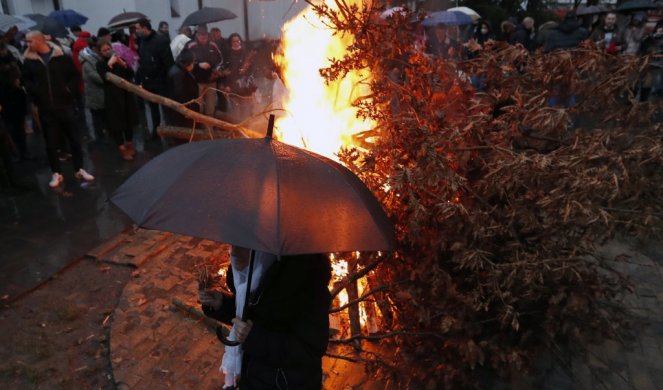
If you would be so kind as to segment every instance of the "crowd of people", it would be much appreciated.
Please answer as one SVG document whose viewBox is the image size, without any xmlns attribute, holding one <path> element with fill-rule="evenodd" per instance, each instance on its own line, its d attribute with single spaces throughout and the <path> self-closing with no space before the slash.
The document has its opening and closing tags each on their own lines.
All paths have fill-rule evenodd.
<svg viewBox="0 0 663 390">
<path fill-rule="evenodd" d="M 193 127 L 192 120 L 178 112 L 153 102 L 147 102 L 106 80 L 106 74 L 110 73 L 142 86 L 145 90 L 185 104 L 187 108 L 232 122 L 241 122 L 252 114 L 258 77 L 274 77 L 273 64 L 264 64 L 257 52 L 246 47 L 241 36 L 234 33 L 225 38 L 218 27 L 209 29 L 206 25 L 182 26 L 171 39 L 168 22 L 160 22 L 156 31 L 148 19 L 142 19 L 124 29 L 99 28 L 95 35 L 76 26 L 70 28 L 72 37 L 56 38 L 39 31 L 19 32 L 15 27 L 3 33 L 0 42 L 0 150 L 0 176 L 4 185 L 17 185 L 12 172 L 13 160 L 30 159 L 26 141 L 26 130 L 42 131 L 52 176 L 48 186 L 56 189 L 65 181 L 60 161 L 64 152 L 71 158 L 76 180 L 88 181 L 96 179 L 83 166 L 81 130 L 89 128 L 94 138 L 109 138 L 116 144 L 118 158 L 130 161 L 135 158 L 134 130 L 144 128 L 143 141 L 161 141 L 156 128 L 161 125 Z M 663 21 L 658 21 L 653 28 L 647 26 L 647 14 L 635 11 L 625 19 L 613 12 L 580 17 L 569 11 L 559 22 L 547 22 L 537 27 L 535 19 L 528 16 L 506 20 L 496 30 L 488 21 L 479 19 L 466 26 L 449 26 L 442 24 L 418 30 L 418 46 L 429 55 L 454 61 L 474 58 L 482 50 L 498 41 L 521 46 L 530 51 L 541 50 L 545 52 L 576 47 L 583 41 L 590 40 L 603 50 L 614 55 L 636 55 L 657 54 L 639 85 L 639 100 L 649 100 L 652 91 L 660 91 L 663 72 Z M 476 89 L 482 89 L 482 77 L 472 77 Z M 31 127 L 25 120 L 32 116 Z"/>
<path fill-rule="evenodd" d="M 655 54 L 645 78 L 641 82 L 639 98 L 642 102 L 648 100 L 653 89 L 661 90 L 663 70 L 663 26 L 663 20 L 658 20 L 653 27 L 647 25 L 648 17 L 644 11 L 638 11 L 622 17 L 622 23 L 618 23 L 618 13 L 609 11 L 598 15 L 577 16 L 573 11 L 566 13 L 559 22 L 547 21 L 537 28 L 535 20 L 527 15 L 520 20 L 513 18 L 500 23 L 499 29 L 494 29 L 488 21 L 479 19 L 469 26 L 449 26 L 440 24 L 422 32 L 425 52 L 432 56 L 452 60 L 460 60 L 471 59 L 487 46 L 499 41 L 514 45 L 520 45 L 530 51 L 540 50 L 547 52 L 578 47 L 582 41 L 589 40 L 602 50 L 615 55 L 633 56 Z"/>
<path fill-rule="evenodd" d="M 239 33 L 223 38 L 219 28 L 208 29 L 206 25 L 195 26 L 195 34 L 189 26 L 183 26 L 171 41 L 168 22 L 160 22 L 156 31 L 148 19 L 142 19 L 128 27 L 128 34 L 122 29 L 98 28 L 96 35 L 77 26 L 70 27 L 71 37 L 54 37 L 42 31 L 18 31 L 14 26 L 0 37 L 0 155 L 0 176 L 3 187 L 22 187 L 15 176 L 13 167 L 17 160 L 31 160 L 26 141 L 26 133 L 33 131 L 42 133 L 52 177 L 48 184 L 51 188 L 59 188 L 65 180 L 60 161 L 71 157 L 75 179 L 94 182 L 95 178 L 84 166 L 82 144 L 85 134 L 96 139 L 109 138 L 116 144 L 119 158 L 131 162 L 136 154 L 133 131 L 144 128 L 143 141 L 162 143 L 156 128 L 161 125 L 191 127 L 193 122 L 178 112 L 144 100 L 107 80 L 106 76 L 109 72 L 149 91 L 184 104 L 187 108 L 235 122 L 243 121 L 251 112 L 251 96 L 257 88 L 254 79 L 254 52 L 246 49 Z M 198 96 L 204 96 L 199 105 Z"/>
</svg>

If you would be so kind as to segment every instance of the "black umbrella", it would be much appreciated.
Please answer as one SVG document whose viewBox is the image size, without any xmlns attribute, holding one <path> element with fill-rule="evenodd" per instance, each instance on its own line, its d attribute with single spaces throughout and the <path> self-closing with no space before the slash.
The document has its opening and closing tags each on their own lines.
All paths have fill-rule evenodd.
<svg viewBox="0 0 663 390">
<path fill-rule="evenodd" d="M 36 26 L 30 29 L 40 31 L 44 34 L 49 35 L 54 38 L 66 38 L 69 34 L 66 28 L 62 23 L 55 19 L 51 17 L 46 17 L 39 22 L 38 22 Z"/>
<path fill-rule="evenodd" d="M 599 5 L 595 5 L 587 6 L 581 5 L 577 8 L 576 13 L 576 15 L 579 16 L 595 15 L 596 14 L 606 13 L 608 10 L 603 6 Z"/>
<path fill-rule="evenodd" d="M 27 14 L 23 15 L 23 16 L 31 19 L 38 23 L 44 20 L 47 16 L 37 13 L 33 13 L 31 14 Z"/>
<path fill-rule="evenodd" d="M 211 23 L 220 21 L 233 19 L 237 17 L 237 15 L 231 11 L 224 8 L 218 7 L 204 7 L 188 15 L 182 23 L 182 26 L 190 26 Z"/>
<path fill-rule="evenodd" d="M 111 18 L 108 23 L 107 27 L 112 28 L 123 28 L 135 24 L 138 20 L 143 19 L 148 17 L 144 14 L 139 12 L 124 12 Z"/>
<path fill-rule="evenodd" d="M 616 10 L 621 13 L 626 13 L 638 11 L 642 11 L 651 9 L 655 9 L 658 7 L 650 0 L 630 0 L 620 5 Z"/>
<path fill-rule="evenodd" d="M 267 137 L 260 139 L 227 139 L 190 143 L 176 147 L 154 158 L 135 173 L 115 191 L 111 200 L 139 225 L 143 227 L 204 238 L 279 255 L 356 251 L 388 250 L 393 248 L 394 228 L 375 197 L 353 173 L 343 166 L 326 157 L 271 139 L 272 115 Z M 250 287 L 255 253 L 252 250 L 247 283 Z"/>
</svg>

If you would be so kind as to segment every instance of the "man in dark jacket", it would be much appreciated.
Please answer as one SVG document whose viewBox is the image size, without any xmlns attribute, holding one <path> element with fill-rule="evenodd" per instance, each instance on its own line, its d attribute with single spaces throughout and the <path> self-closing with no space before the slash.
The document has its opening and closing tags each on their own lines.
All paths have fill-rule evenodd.
<svg viewBox="0 0 663 390">
<path fill-rule="evenodd" d="M 249 305 L 246 311 L 247 322 L 236 317 L 237 309 L 234 296 L 217 293 L 213 296 L 203 291 L 198 294 L 206 315 L 221 321 L 234 324 L 233 330 L 242 346 L 241 373 L 240 386 L 242 390 L 287 388 L 294 389 L 320 389 L 322 385 L 322 357 L 326 351 L 329 335 L 329 322 L 328 318 L 331 299 L 328 286 L 331 276 L 331 269 L 328 258 L 321 254 L 284 256 L 269 264 L 260 277 L 256 288 L 251 290 Z M 242 270 L 247 268 L 248 260 L 238 261 L 234 258 L 247 257 L 231 253 L 232 265 L 227 274 L 227 283 L 233 294 L 246 278 Z M 259 252 L 256 256 L 256 267 L 260 267 L 258 261 L 264 261 L 266 255 Z M 237 254 L 237 248 L 233 246 L 233 252 Z"/>
<path fill-rule="evenodd" d="M 139 64 L 136 76 L 137 83 L 142 85 L 148 91 L 161 95 L 165 95 L 165 88 L 168 71 L 174 62 L 170 48 L 169 40 L 163 35 L 156 32 L 152 29 L 150 21 L 146 19 L 140 19 L 135 23 L 136 33 L 139 38 Z M 153 126 L 152 131 L 152 136 L 157 137 L 156 129 L 161 120 L 159 104 L 150 102 L 149 104 Z"/>
<path fill-rule="evenodd" d="M 581 26 L 581 22 L 574 12 L 568 12 L 564 19 L 550 34 L 545 44 L 544 49 L 545 52 L 549 52 L 558 49 L 570 49 L 578 46 L 580 42 L 587 38 L 588 34 L 587 30 Z"/>
<path fill-rule="evenodd" d="M 613 12 L 608 12 L 605 16 L 602 25 L 593 30 L 590 39 L 597 44 L 598 47 L 606 50 L 606 52 L 613 54 L 619 53 L 622 49 L 623 39 L 623 35 L 621 30 L 617 24 L 617 14 Z"/>
<path fill-rule="evenodd" d="M 32 96 L 33 102 L 38 108 L 46 144 L 47 153 L 50 166 L 53 173 L 49 186 L 55 188 L 61 185 L 64 180 L 57 153 L 58 141 L 62 132 L 69 144 L 73 159 L 75 177 L 80 180 L 93 181 L 94 177 L 83 169 L 83 154 L 77 132 L 74 104 L 80 81 L 72 59 L 64 54 L 60 48 L 47 42 L 43 34 L 37 31 L 27 33 L 26 40 L 28 47 L 25 53 L 23 71 L 24 85 L 28 93 Z"/>
<path fill-rule="evenodd" d="M 525 48 L 530 51 L 534 50 L 536 47 L 536 41 L 534 37 L 534 19 L 530 17 L 525 17 L 522 21 L 517 27 L 515 31 L 511 37 L 509 43 L 514 45 L 517 44 L 521 44 Z"/>
<path fill-rule="evenodd" d="M 201 97 L 204 93 L 203 106 L 203 111 L 205 115 L 214 116 L 216 105 L 216 90 L 217 80 L 220 74 L 220 66 L 223 61 L 222 53 L 215 43 L 210 40 L 206 26 L 199 26 L 196 32 L 195 40 L 189 42 L 186 47 L 193 52 L 196 60 L 196 64 L 193 69 L 193 74 L 199 87 L 198 94 Z"/>
</svg>

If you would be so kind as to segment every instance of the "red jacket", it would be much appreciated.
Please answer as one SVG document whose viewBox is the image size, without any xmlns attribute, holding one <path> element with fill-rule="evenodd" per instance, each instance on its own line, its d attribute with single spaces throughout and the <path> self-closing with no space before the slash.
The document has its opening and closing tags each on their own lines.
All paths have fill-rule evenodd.
<svg viewBox="0 0 663 390">
<path fill-rule="evenodd" d="M 75 66 L 79 74 L 82 75 L 82 65 L 79 59 L 80 52 L 85 48 L 89 46 L 88 40 L 91 36 L 90 32 L 82 31 L 78 36 L 76 40 L 72 46 L 72 58 Z M 80 92 L 83 92 L 83 83 L 81 80 L 80 88 Z"/>
</svg>

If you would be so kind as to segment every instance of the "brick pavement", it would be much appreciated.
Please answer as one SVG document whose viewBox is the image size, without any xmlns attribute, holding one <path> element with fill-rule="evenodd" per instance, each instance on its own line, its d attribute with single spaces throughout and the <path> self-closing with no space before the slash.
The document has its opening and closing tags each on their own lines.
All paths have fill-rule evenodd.
<svg viewBox="0 0 663 390">
<path fill-rule="evenodd" d="M 188 306 L 196 311 L 197 267 L 202 264 L 227 265 L 227 247 L 210 241 L 172 234 L 140 230 L 124 233 L 95 249 L 89 255 L 100 260 L 137 266 L 113 315 L 110 345 L 111 362 L 115 381 L 120 389 L 219 389 L 223 378 L 218 368 L 224 347 L 217 341 L 211 323 L 182 309 Z M 495 381 L 492 388 L 593 389 L 663 389 L 663 245 L 640 247 L 635 244 L 611 242 L 598 250 L 610 256 L 623 253 L 622 261 L 612 263 L 615 268 L 630 275 L 636 287 L 634 292 L 625 297 L 624 304 L 634 312 L 635 338 L 624 343 L 608 340 L 599 345 L 588 346 L 585 356 L 572 356 L 569 367 L 563 368 L 546 354 L 542 355 L 537 374 L 520 381 L 506 384 Z M 343 360 L 325 359 L 325 389 L 374 389 L 389 387 L 365 382 L 361 367 Z"/>
</svg>

